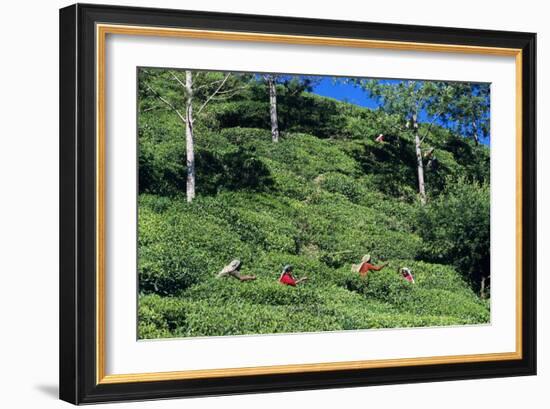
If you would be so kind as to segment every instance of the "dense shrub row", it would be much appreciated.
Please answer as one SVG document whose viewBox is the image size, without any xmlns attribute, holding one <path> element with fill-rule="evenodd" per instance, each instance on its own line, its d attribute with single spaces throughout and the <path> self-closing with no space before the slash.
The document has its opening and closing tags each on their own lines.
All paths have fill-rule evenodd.
<svg viewBox="0 0 550 409">
<path fill-rule="evenodd" d="M 210 277 L 176 297 L 164 297 L 154 294 L 140 296 L 140 336 L 144 338 L 187 336 L 233 335 L 259 333 L 334 331 L 354 329 L 412 327 L 485 323 L 489 320 L 488 308 L 464 283 L 456 282 L 457 273 L 449 267 L 424 263 L 417 271 L 418 283 L 413 285 L 399 278 L 394 270 L 385 270 L 371 274 L 367 280 L 361 280 L 347 271 L 341 271 L 322 280 L 301 287 L 291 288 L 277 284 L 274 274 L 265 273 L 255 281 L 242 284 L 234 280 L 219 280 Z M 439 281 L 438 274 L 450 278 L 451 286 L 430 287 L 430 281 Z"/>
</svg>

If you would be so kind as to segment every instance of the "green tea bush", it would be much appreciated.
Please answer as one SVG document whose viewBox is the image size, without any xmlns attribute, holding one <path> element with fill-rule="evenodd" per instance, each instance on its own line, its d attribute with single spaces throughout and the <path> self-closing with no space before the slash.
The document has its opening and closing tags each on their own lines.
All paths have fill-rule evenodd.
<svg viewBox="0 0 550 409">
<path fill-rule="evenodd" d="M 257 151 L 261 147 L 266 148 L 271 145 L 271 132 L 265 128 L 259 128 L 241 127 L 236 127 L 221 129 L 219 133 L 220 137 L 224 138 L 233 148 L 243 146 L 252 151 Z M 217 144 L 211 147 L 213 149 L 217 149 Z"/>
<path fill-rule="evenodd" d="M 388 229 L 387 216 L 374 210 L 367 205 L 361 205 L 353 204 L 339 194 L 321 193 L 312 199 L 304 215 L 304 231 L 310 241 L 326 252 L 346 252 L 359 258 L 366 253 L 375 254 L 384 258 L 414 258 L 420 249 L 421 239 L 409 231 Z"/>
<path fill-rule="evenodd" d="M 347 175 L 334 172 L 325 174 L 321 175 L 315 180 L 318 180 L 322 188 L 332 193 L 340 193 L 353 203 L 359 202 L 367 197 L 367 190 L 353 178 Z"/>
<path fill-rule="evenodd" d="M 138 238 L 140 290 L 168 295 L 176 293 L 215 271 L 221 270 L 223 262 L 227 263 L 237 255 L 249 260 L 253 251 L 251 243 L 246 243 L 225 223 L 217 218 L 202 211 L 201 199 L 188 206 L 181 197 L 175 199 L 168 210 L 162 213 L 153 213 L 144 205 L 139 205 L 139 234 Z"/>
<path fill-rule="evenodd" d="M 165 336 L 200 336 L 329 331 L 356 329 L 395 328 L 447 325 L 471 324 L 488 321 L 489 315 L 486 306 L 470 292 L 454 292 L 446 290 L 425 288 L 421 285 L 415 286 L 400 278 L 394 271 L 384 270 L 380 272 L 373 272 L 365 279 L 348 273 L 348 288 L 326 281 L 314 284 L 307 283 L 301 287 L 293 288 L 279 284 L 271 277 L 259 277 L 257 281 L 241 283 L 231 278 L 218 279 L 210 278 L 188 289 L 175 299 L 148 295 L 140 298 L 140 329 L 142 338 Z"/>
<path fill-rule="evenodd" d="M 271 159 L 283 164 L 296 175 L 304 177 L 307 180 L 312 180 L 322 174 L 333 171 L 351 175 L 357 174 L 359 170 L 357 162 L 328 140 L 321 140 L 312 135 L 295 133 L 295 134 L 284 135 L 283 140 L 276 144 L 269 144 L 270 149 L 266 153 Z"/>
<path fill-rule="evenodd" d="M 269 168 L 274 180 L 274 190 L 281 196 L 293 198 L 299 200 L 305 200 L 315 192 L 315 187 L 304 177 L 296 174 L 285 165 L 270 159 L 266 159 L 264 164 Z"/>
<path fill-rule="evenodd" d="M 290 305 L 323 304 L 321 296 L 317 290 L 311 286 L 301 286 L 294 288 L 282 285 L 277 281 L 275 277 L 260 277 L 254 282 L 249 282 L 242 284 L 236 280 L 231 278 L 224 278 L 211 280 L 194 286 L 182 294 L 182 298 L 196 299 L 209 298 L 212 304 L 223 304 L 236 299 L 253 304 L 282 305 Z"/>
<path fill-rule="evenodd" d="M 160 338 L 171 337 L 176 330 L 180 330 L 185 327 L 186 323 L 185 316 L 185 302 L 180 299 L 168 297 L 164 297 L 154 294 L 144 295 L 139 297 L 138 320 L 138 332 L 141 338 Z"/>
</svg>

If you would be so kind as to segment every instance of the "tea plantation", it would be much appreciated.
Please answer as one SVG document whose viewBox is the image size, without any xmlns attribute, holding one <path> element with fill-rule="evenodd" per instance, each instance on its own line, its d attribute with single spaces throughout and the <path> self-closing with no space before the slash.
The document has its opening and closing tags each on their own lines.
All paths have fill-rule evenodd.
<svg viewBox="0 0 550 409">
<path fill-rule="evenodd" d="M 185 132 L 170 110 L 150 109 L 152 96 L 142 96 L 139 120 L 139 172 L 138 259 L 139 281 L 139 338 L 212 336 L 475 324 L 490 322 L 490 296 L 480 297 L 479 276 L 489 270 L 489 149 L 435 125 L 426 139 L 437 151 L 439 166 L 426 172 L 428 199 L 426 206 L 419 203 L 416 193 L 416 164 L 409 133 L 397 134 L 385 144 L 373 141 L 381 122 L 393 120 L 384 114 L 304 92 L 300 107 L 281 102 L 281 121 L 291 108 L 299 111 L 293 116 L 309 120 L 282 123 L 281 141 L 272 143 L 265 101 L 254 96 L 212 104 L 196 126 L 195 145 L 197 195 L 191 203 L 186 202 Z M 242 273 L 257 275 L 256 281 L 242 282 L 232 278 L 216 279 L 216 274 L 235 257 L 243 261 Z M 388 267 L 362 278 L 350 268 L 365 254 L 372 254 L 375 263 L 389 262 Z M 294 288 L 276 282 L 285 264 L 293 264 L 296 277 L 308 276 L 308 281 Z M 400 277 L 396 269 L 409 266 L 415 278 L 414 285 Z M 321 109 L 325 117 L 310 118 Z"/>
</svg>

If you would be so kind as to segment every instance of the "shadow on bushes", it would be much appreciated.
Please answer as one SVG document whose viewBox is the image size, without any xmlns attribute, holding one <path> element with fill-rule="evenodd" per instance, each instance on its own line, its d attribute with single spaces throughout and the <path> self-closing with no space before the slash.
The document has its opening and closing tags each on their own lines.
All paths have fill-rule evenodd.
<svg viewBox="0 0 550 409">
<path fill-rule="evenodd" d="M 197 188 L 200 193 L 207 194 L 215 194 L 221 191 L 228 190 L 247 190 L 257 192 L 263 192 L 268 191 L 274 186 L 274 181 L 268 168 L 264 163 L 253 155 L 242 149 L 240 149 L 235 152 L 225 153 L 221 158 L 209 151 L 198 151 L 196 157 L 197 175 Z"/>
<path fill-rule="evenodd" d="M 268 167 L 259 159 L 247 151 L 240 149 L 237 151 L 224 154 L 220 156 L 216 155 L 210 151 L 199 151 L 195 153 L 196 171 L 196 185 L 198 193 L 211 195 L 223 191 L 246 190 L 256 192 L 265 192 L 270 190 L 275 184 Z M 170 168 L 151 169 L 143 164 L 147 160 L 140 158 L 140 192 L 172 196 L 185 191 L 187 173 L 186 167 L 182 165 L 180 170 L 172 172 Z M 157 181 L 162 179 L 162 183 Z"/>
<path fill-rule="evenodd" d="M 396 136 L 391 139 L 391 142 L 374 146 L 370 144 L 365 144 L 364 149 L 355 153 L 355 158 L 360 164 L 364 173 L 376 175 L 376 186 L 380 191 L 393 196 L 401 196 L 404 186 L 408 186 L 412 189 L 416 189 L 416 158 L 409 142 L 400 137 Z"/>
</svg>

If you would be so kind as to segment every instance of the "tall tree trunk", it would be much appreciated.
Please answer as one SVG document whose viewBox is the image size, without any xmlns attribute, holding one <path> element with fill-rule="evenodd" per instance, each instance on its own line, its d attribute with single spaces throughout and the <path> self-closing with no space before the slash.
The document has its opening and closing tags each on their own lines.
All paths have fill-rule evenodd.
<svg viewBox="0 0 550 409">
<path fill-rule="evenodd" d="M 483 275 L 481 279 L 480 292 L 480 297 L 481 299 L 485 299 L 486 297 L 486 277 L 484 276 Z"/>
<path fill-rule="evenodd" d="M 194 146 L 193 121 L 193 109 L 192 105 L 193 99 L 193 80 L 191 71 L 187 70 L 185 72 L 186 104 L 186 155 L 187 177 L 186 192 L 187 198 L 187 202 L 191 202 L 195 196 L 195 169 Z"/>
<path fill-rule="evenodd" d="M 419 192 L 421 203 L 424 204 L 426 203 L 426 198 L 424 176 L 424 170 L 422 154 L 420 136 L 418 130 L 418 126 L 417 117 L 415 113 L 412 118 L 413 127 L 415 138 L 415 146 L 417 161 L 418 183 Z"/>
<path fill-rule="evenodd" d="M 474 132 L 473 135 L 476 146 L 479 145 L 479 141 L 478 130 L 477 125 L 475 119 L 472 123 Z"/>
<path fill-rule="evenodd" d="M 271 74 L 268 78 L 268 82 L 270 103 L 270 116 L 271 124 L 272 142 L 279 142 L 279 133 L 277 113 L 277 99 L 276 86 L 274 77 Z"/>
</svg>

